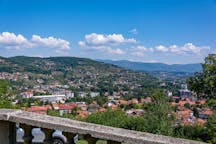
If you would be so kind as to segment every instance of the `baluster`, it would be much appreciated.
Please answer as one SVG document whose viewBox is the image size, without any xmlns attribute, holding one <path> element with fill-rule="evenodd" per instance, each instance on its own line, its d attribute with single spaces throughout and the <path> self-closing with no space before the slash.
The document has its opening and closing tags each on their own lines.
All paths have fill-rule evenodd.
<svg viewBox="0 0 216 144">
<path fill-rule="evenodd" d="M 25 124 L 20 124 L 20 126 L 24 131 L 24 137 L 23 135 L 24 144 L 32 144 L 32 141 L 34 137 L 32 134 L 32 131 L 33 127 Z"/>
<path fill-rule="evenodd" d="M 74 137 L 77 135 L 72 133 L 67 132 L 63 132 L 63 134 L 67 139 L 67 144 L 73 144 L 74 142 Z"/>
<path fill-rule="evenodd" d="M 98 139 L 93 137 L 90 135 L 85 135 L 84 138 L 88 143 L 89 144 L 96 144 L 96 143 Z"/>
<path fill-rule="evenodd" d="M 114 141 L 108 140 L 107 139 L 107 144 L 121 144 L 121 142 Z"/>
<path fill-rule="evenodd" d="M 44 144 L 52 144 L 53 143 L 53 139 L 52 135 L 54 131 L 54 130 L 44 128 L 40 129 L 43 131 L 45 135 Z"/>
</svg>

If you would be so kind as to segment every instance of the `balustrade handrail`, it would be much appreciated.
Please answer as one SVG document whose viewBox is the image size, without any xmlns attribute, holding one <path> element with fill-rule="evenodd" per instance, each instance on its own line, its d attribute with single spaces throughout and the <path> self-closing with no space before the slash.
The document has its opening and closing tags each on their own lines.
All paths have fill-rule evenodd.
<svg viewBox="0 0 216 144">
<path fill-rule="evenodd" d="M 18 123 L 32 126 L 54 130 L 59 130 L 65 132 L 82 134 L 83 135 L 89 135 L 92 137 L 100 139 L 114 141 L 119 142 L 123 142 L 131 144 L 143 144 L 147 143 L 149 144 L 154 143 L 171 144 L 199 144 L 203 142 L 201 142 L 183 139 L 166 136 L 159 135 L 143 132 L 141 132 L 130 130 L 120 128 L 116 128 L 112 127 L 89 123 L 73 120 L 58 117 L 39 114 L 18 110 L 4 109 L 0 109 L 0 122 L 2 121 L 6 121 L 14 123 Z"/>
</svg>

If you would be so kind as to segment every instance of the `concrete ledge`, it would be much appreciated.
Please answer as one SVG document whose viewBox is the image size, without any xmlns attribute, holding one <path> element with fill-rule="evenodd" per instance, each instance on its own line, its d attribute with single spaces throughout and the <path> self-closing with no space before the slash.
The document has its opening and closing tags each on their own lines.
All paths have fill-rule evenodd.
<svg viewBox="0 0 216 144">
<path fill-rule="evenodd" d="M 0 109 L 0 120 L 8 121 L 16 123 L 20 123 L 30 125 L 32 126 L 45 128 L 64 131 L 64 132 L 68 132 L 82 134 L 88 134 L 96 138 L 121 142 L 125 142 L 131 144 L 160 144 L 158 143 L 165 144 L 200 144 L 203 142 L 200 142 L 171 137 L 153 134 L 142 132 L 140 132 L 129 130 L 124 129 L 105 126 L 94 124 L 83 122 L 57 117 L 33 113 L 19 110 L 14 110 Z"/>
</svg>

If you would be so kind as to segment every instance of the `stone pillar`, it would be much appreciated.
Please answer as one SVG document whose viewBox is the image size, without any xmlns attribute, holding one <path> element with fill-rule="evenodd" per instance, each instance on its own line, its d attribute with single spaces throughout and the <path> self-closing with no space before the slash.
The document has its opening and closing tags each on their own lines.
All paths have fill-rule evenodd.
<svg viewBox="0 0 216 144">
<path fill-rule="evenodd" d="M 107 144 L 121 144 L 121 142 L 111 141 L 112 140 L 107 140 Z"/>
<path fill-rule="evenodd" d="M 88 143 L 89 144 L 96 144 L 96 143 L 98 139 L 93 137 L 90 135 L 85 135 L 84 138 Z"/>
<path fill-rule="evenodd" d="M 63 132 L 63 134 L 67 139 L 67 144 L 74 144 L 74 138 L 76 134 L 71 133 L 67 132 Z"/>
<path fill-rule="evenodd" d="M 44 132 L 45 136 L 44 143 L 42 144 L 52 144 L 53 143 L 53 139 L 52 135 L 54 131 L 54 130 L 44 128 L 40 129 Z"/>
<path fill-rule="evenodd" d="M 0 121 L 0 144 L 12 144 L 16 143 L 16 124 L 14 123 L 9 122 L 5 121 Z"/>
<path fill-rule="evenodd" d="M 32 141 L 34 137 L 32 134 L 32 131 L 33 127 L 25 124 L 20 124 L 20 126 L 24 131 L 24 137 L 23 135 L 24 144 L 32 144 Z"/>
</svg>

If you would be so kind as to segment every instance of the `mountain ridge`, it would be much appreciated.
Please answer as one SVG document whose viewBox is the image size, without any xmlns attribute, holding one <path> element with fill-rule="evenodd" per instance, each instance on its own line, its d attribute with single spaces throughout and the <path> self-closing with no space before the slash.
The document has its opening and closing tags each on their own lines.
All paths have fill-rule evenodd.
<svg viewBox="0 0 216 144">
<path fill-rule="evenodd" d="M 156 63 L 138 62 L 134 62 L 126 60 L 116 60 L 118 61 L 110 60 L 104 60 L 98 59 L 97 61 L 103 62 L 105 63 L 112 64 L 128 69 L 137 71 L 141 71 L 152 72 L 157 71 L 174 72 L 185 72 L 192 73 L 197 72 L 202 70 L 202 68 L 200 63 L 184 64 L 174 64 Z"/>
</svg>

